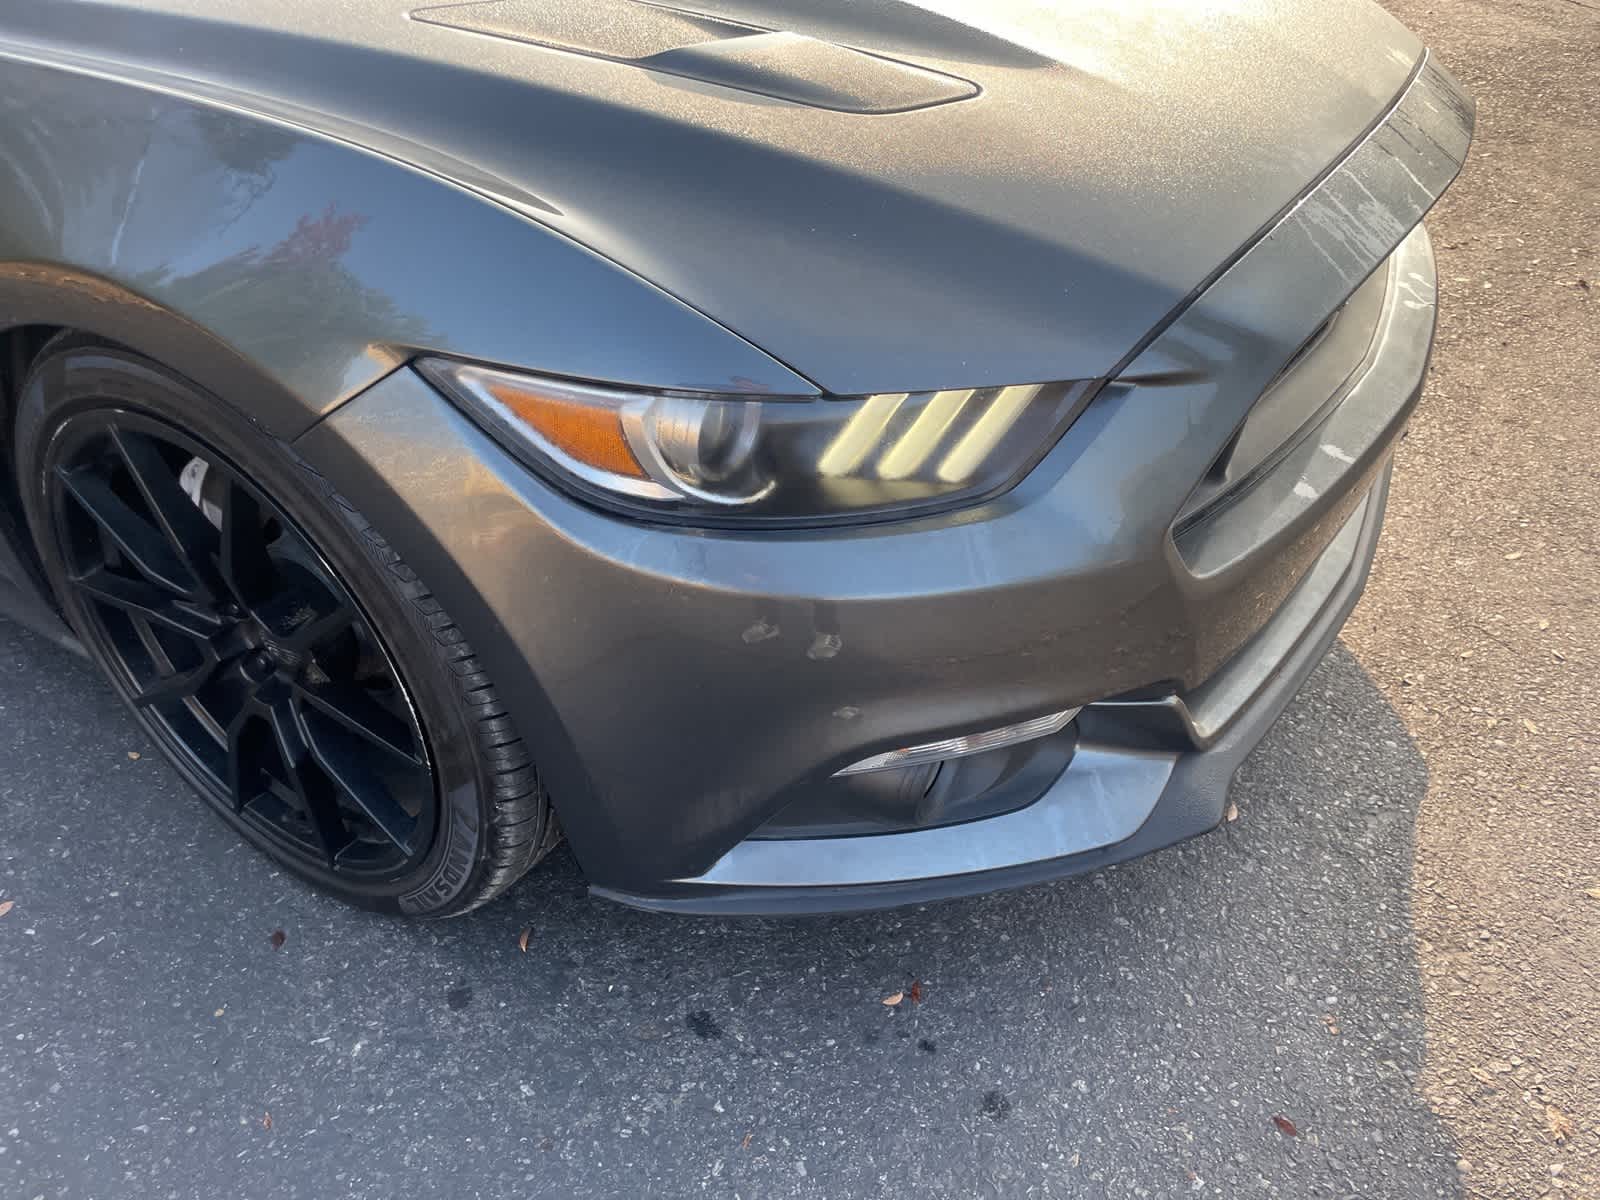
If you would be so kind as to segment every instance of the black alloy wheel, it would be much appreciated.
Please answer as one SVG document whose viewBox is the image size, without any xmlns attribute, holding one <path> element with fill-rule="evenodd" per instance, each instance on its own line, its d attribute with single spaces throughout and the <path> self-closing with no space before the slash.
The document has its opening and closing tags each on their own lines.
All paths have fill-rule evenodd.
<svg viewBox="0 0 1600 1200">
<path fill-rule="evenodd" d="M 434 776 L 409 697 L 387 653 L 350 595 L 278 506 L 223 460 L 183 433 L 142 415 L 111 411 L 74 421 L 49 482 L 60 545 L 66 549 L 66 580 L 81 598 L 89 635 L 164 739 L 167 750 L 224 795 L 236 814 L 314 871 L 382 877 L 404 874 L 429 847 L 437 808 Z"/>
<path fill-rule="evenodd" d="M 14 430 L 17 478 L 36 548 L 68 622 L 165 754 L 225 822 L 291 872 L 354 904 L 413 917 L 463 914 L 505 891 L 559 841 L 559 827 L 529 754 L 482 661 L 443 606 L 369 521 L 294 449 L 206 391 L 132 351 L 69 332 L 55 339 L 34 359 L 19 397 Z"/>
</svg>

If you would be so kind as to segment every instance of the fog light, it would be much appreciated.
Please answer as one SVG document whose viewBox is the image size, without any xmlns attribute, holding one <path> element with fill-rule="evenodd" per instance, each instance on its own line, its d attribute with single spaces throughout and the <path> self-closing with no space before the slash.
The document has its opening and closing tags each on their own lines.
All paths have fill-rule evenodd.
<svg viewBox="0 0 1600 1200">
<path fill-rule="evenodd" d="M 1080 711 L 1079 706 L 1019 723 L 983 732 L 888 751 L 863 759 L 836 772 L 840 776 L 916 765 L 932 761 L 963 757 L 1051 735 L 1067 726 Z"/>
</svg>

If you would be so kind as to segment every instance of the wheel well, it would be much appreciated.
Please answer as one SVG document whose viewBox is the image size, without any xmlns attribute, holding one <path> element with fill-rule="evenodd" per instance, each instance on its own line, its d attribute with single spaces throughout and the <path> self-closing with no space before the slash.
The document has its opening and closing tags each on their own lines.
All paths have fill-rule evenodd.
<svg viewBox="0 0 1600 1200">
<path fill-rule="evenodd" d="M 18 398 L 31 366 L 45 345 L 63 331 L 63 327 L 33 324 L 17 326 L 0 333 L 0 536 L 7 538 L 33 576 L 43 595 L 51 596 L 43 582 L 44 575 L 23 515 L 12 447 Z"/>
<path fill-rule="evenodd" d="M 33 324 L 16 326 L 0 333 L 0 415 L 3 419 L 3 427 L 9 435 L 15 414 L 17 396 L 31 364 L 45 344 L 65 329 L 59 326 Z M 9 456 L 5 466 L 10 467 Z"/>
</svg>

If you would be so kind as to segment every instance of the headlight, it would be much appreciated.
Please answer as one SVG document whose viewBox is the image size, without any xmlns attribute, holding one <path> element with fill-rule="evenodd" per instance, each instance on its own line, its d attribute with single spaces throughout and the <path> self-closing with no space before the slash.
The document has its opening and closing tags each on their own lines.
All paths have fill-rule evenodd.
<svg viewBox="0 0 1600 1200">
<path fill-rule="evenodd" d="M 1053 443 L 1090 391 L 1084 383 L 1059 383 L 853 397 L 744 397 L 634 391 L 431 359 L 418 365 L 509 447 L 597 503 L 638 513 L 710 521 L 805 522 L 945 505 L 990 494 L 1016 481 Z"/>
</svg>

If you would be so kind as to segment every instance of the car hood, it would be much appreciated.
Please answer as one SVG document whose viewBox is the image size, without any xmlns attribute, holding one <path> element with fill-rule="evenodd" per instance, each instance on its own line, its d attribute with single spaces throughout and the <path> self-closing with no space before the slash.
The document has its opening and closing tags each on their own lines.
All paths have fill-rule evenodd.
<svg viewBox="0 0 1600 1200">
<path fill-rule="evenodd" d="M 1102 376 L 1304 191 L 1385 113 L 1416 69 L 1423 50 L 1409 33 L 1368 0 L 1124 0 L 907 3 L 900 0 L 684 0 L 693 12 L 632 0 L 499 0 L 443 6 L 376 0 L 328 5 L 314 0 L 141 0 L 140 5 L 57 3 L 6 18 L 6 36 L 57 41 L 121 74 L 146 75 L 367 145 L 505 203 L 653 281 L 833 393 L 949 388 Z"/>
</svg>

